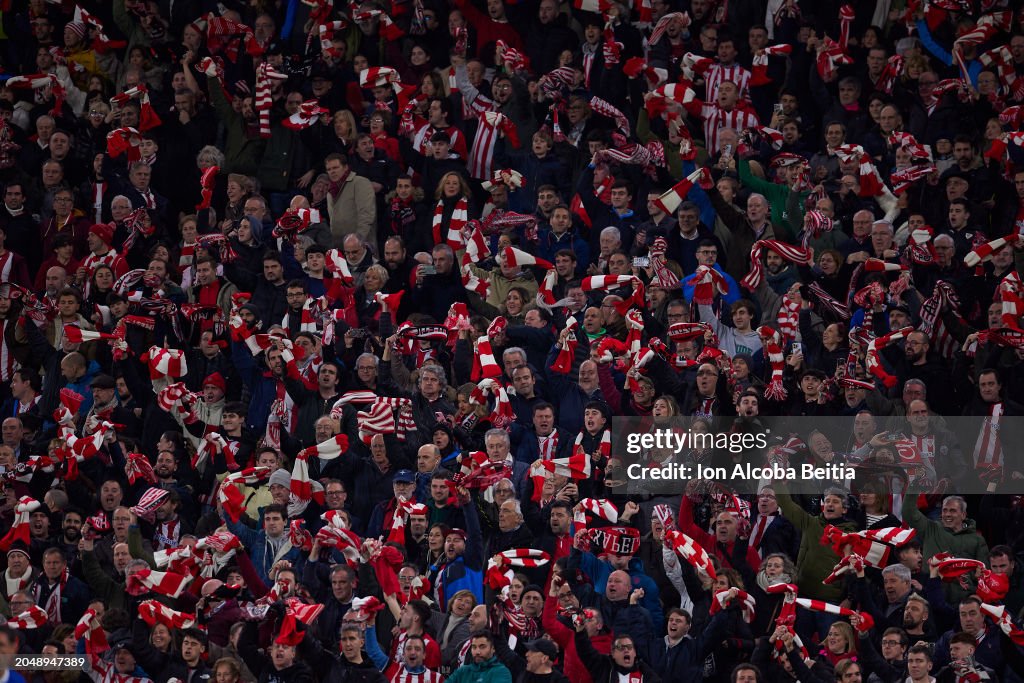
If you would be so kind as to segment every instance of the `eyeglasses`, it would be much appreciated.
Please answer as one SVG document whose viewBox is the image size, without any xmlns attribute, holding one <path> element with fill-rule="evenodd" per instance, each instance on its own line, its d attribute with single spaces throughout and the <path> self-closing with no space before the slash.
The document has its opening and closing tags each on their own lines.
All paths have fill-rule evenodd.
<svg viewBox="0 0 1024 683">
<path fill-rule="evenodd" d="M 890 646 L 895 647 L 902 646 L 902 642 L 899 640 L 887 639 L 883 639 L 881 642 L 882 646 Z"/>
<path fill-rule="evenodd" d="M 333 496 L 337 495 L 339 496 L 344 494 L 344 490 L 330 490 L 332 491 L 327 491 L 324 493 L 328 496 Z"/>
<path fill-rule="evenodd" d="M 615 645 L 614 648 L 615 651 L 623 652 L 624 651 L 632 651 L 636 648 L 632 645 L 619 644 L 621 645 Z"/>
</svg>

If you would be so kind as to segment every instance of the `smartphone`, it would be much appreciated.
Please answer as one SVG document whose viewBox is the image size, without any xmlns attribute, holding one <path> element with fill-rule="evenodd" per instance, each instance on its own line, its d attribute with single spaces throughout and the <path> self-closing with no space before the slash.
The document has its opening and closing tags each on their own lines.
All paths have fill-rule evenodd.
<svg viewBox="0 0 1024 683">
<path fill-rule="evenodd" d="M 370 334 L 369 330 L 362 328 L 351 328 L 350 331 L 352 337 L 359 338 L 364 338 L 369 336 Z"/>
<path fill-rule="evenodd" d="M 431 264 L 426 264 L 422 266 L 421 274 L 426 275 L 436 275 L 437 271 L 435 266 Z"/>
<path fill-rule="evenodd" d="M 776 113 L 781 113 L 783 109 L 783 106 L 779 103 L 777 103 L 773 105 L 773 111 Z"/>
<path fill-rule="evenodd" d="M 642 268 L 646 268 L 650 266 L 650 257 L 634 257 L 633 261 L 632 263 L 633 267 Z"/>
<path fill-rule="evenodd" d="M 791 348 L 793 354 L 802 354 L 802 342 L 793 342 Z"/>
<path fill-rule="evenodd" d="M 721 154 L 721 158 L 727 160 L 731 160 L 733 156 L 733 147 L 731 144 L 727 144 Z"/>
</svg>

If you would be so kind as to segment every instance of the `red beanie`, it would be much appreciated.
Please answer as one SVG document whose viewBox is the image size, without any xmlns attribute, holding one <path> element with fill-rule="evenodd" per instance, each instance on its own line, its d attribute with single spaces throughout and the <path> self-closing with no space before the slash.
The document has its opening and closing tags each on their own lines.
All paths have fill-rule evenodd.
<svg viewBox="0 0 1024 683">
<path fill-rule="evenodd" d="M 223 392 L 226 393 L 226 384 L 222 375 L 218 372 L 214 372 L 205 378 L 203 385 L 204 387 L 210 385 L 217 387 Z"/>
<path fill-rule="evenodd" d="M 114 233 L 114 227 L 109 224 L 93 224 L 89 230 L 90 234 L 94 234 L 108 246 L 112 245 Z"/>
</svg>

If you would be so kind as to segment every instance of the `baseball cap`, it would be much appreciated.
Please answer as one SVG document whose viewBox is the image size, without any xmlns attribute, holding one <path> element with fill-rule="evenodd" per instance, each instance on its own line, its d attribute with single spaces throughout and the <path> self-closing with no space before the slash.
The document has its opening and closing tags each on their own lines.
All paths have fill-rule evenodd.
<svg viewBox="0 0 1024 683">
<path fill-rule="evenodd" d="M 526 651 L 532 651 L 539 652 L 546 655 L 550 660 L 554 661 L 556 658 L 558 653 L 557 648 L 551 640 L 544 638 L 539 638 L 526 643 Z"/>
</svg>

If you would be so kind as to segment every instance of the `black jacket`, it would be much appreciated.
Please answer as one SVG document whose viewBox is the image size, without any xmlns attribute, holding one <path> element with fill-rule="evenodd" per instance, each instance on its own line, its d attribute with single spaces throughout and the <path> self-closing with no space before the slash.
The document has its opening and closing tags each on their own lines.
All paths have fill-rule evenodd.
<svg viewBox="0 0 1024 683">
<path fill-rule="evenodd" d="M 244 662 L 258 679 L 258 683 L 316 683 L 309 664 L 305 661 L 298 659 L 290 666 L 280 670 L 276 669 L 271 659 L 258 650 L 256 625 L 251 622 L 246 624 L 243 628 L 238 641 L 238 652 Z M 315 638 L 304 637 L 302 644 L 317 642 Z"/>
<path fill-rule="evenodd" d="M 298 647 L 297 654 L 314 669 L 318 672 L 321 683 L 384 683 L 385 679 L 382 673 L 378 671 L 364 652 L 361 664 L 353 664 L 339 654 L 334 654 L 324 649 L 316 638 L 304 638 Z"/>
<path fill-rule="evenodd" d="M 155 683 L 163 683 L 173 678 L 192 683 L 203 683 L 213 678 L 212 672 L 204 661 L 200 659 L 198 667 L 191 669 L 182 658 L 178 649 L 173 649 L 167 653 L 162 652 L 154 647 L 150 642 L 150 629 L 141 618 L 137 618 L 133 621 L 132 630 L 132 651 L 141 667 L 147 672 Z"/>
<path fill-rule="evenodd" d="M 611 656 L 597 653 L 585 631 L 576 631 L 575 636 L 575 643 L 578 656 L 585 667 L 590 671 L 593 683 L 618 683 L 618 668 Z M 640 652 L 637 652 L 636 666 L 642 674 L 644 683 L 661 683 L 661 678 L 650 665 L 639 658 Z"/>
<path fill-rule="evenodd" d="M 705 628 L 693 636 L 689 635 L 672 647 L 668 647 L 664 637 L 653 639 L 647 643 L 648 651 L 643 657 L 664 681 L 701 680 L 703 676 L 704 660 L 712 649 L 724 639 L 727 621 L 725 612 L 720 612 L 714 616 Z"/>
</svg>

